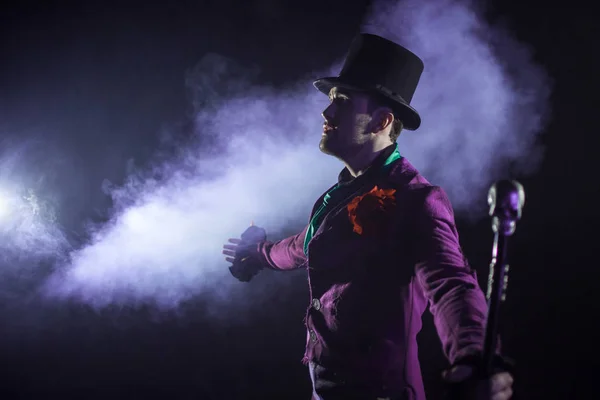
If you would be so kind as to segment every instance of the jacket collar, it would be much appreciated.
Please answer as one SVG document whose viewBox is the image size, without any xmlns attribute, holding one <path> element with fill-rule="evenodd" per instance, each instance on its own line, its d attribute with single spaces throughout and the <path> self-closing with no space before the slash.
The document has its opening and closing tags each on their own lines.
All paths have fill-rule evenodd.
<svg viewBox="0 0 600 400">
<path fill-rule="evenodd" d="M 401 157 L 390 164 L 383 174 L 370 175 L 371 179 L 367 180 L 361 180 L 360 185 L 357 180 L 366 174 L 361 175 L 351 181 L 357 183 L 356 189 L 354 190 L 332 210 L 326 215 L 312 238 L 314 239 L 321 235 L 330 220 L 340 213 L 355 196 L 363 194 L 372 188 L 373 185 L 381 185 L 390 186 L 400 190 L 404 188 L 413 182 L 428 184 L 428 182 L 421 176 L 416 168 L 405 158 Z M 382 154 L 382 160 L 376 159 L 383 163 L 387 158 Z M 318 205 L 322 202 L 324 195 L 317 201 Z M 393 147 L 388 156 L 395 150 L 394 146 L 389 147 Z M 374 169 L 371 171 L 377 171 L 381 169 Z"/>
<path fill-rule="evenodd" d="M 381 171 L 381 167 L 383 167 L 386 162 L 397 150 L 397 143 L 394 143 L 383 149 L 379 155 L 375 159 L 371 164 L 365 171 L 365 172 L 357 177 L 352 176 L 352 175 L 346 166 L 338 175 L 338 184 L 343 185 L 347 185 L 358 181 L 362 182 L 367 181 L 371 179 Z"/>
</svg>

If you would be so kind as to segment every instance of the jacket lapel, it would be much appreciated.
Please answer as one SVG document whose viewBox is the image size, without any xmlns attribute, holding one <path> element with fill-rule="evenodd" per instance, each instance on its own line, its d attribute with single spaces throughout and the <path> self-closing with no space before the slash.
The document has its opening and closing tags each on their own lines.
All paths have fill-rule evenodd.
<svg viewBox="0 0 600 400">
<path fill-rule="evenodd" d="M 341 212 L 345 212 L 347 206 L 351 200 L 358 196 L 365 194 L 376 185 L 381 183 L 380 181 L 390 184 L 400 191 L 404 188 L 418 175 L 418 171 L 403 157 L 391 164 L 390 169 L 387 175 L 374 180 L 367 181 L 358 189 L 349 195 L 342 201 L 326 214 L 322 222 L 310 241 L 318 237 L 325 231 L 332 227 L 332 222 Z M 321 203 L 324 196 L 321 196 L 320 201 Z M 313 207 L 313 214 L 315 210 Z"/>
</svg>

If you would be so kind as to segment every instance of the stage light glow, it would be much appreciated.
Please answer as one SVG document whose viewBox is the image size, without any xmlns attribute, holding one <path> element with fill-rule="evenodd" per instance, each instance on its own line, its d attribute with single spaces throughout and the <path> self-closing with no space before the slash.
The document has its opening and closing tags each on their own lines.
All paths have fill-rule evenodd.
<svg viewBox="0 0 600 400">
<path fill-rule="evenodd" d="M 9 203 L 10 203 L 8 196 L 3 192 L 5 191 L 0 190 L 0 221 L 1 221 L 8 217 L 11 208 Z"/>
</svg>

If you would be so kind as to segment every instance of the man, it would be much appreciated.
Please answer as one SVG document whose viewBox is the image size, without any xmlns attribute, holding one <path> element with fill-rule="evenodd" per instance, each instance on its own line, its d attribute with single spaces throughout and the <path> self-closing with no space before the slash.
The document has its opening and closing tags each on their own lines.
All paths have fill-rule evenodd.
<svg viewBox="0 0 600 400">
<path fill-rule="evenodd" d="M 407 49 L 375 35 L 362 34 L 353 42 L 339 77 L 317 79 L 314 87 L 330 96 L 331 103 L 323 112 L 324 126 L 320 144 L 321 151 L 337 158 L 345 164 L 336 184 L 316 201 L 308 226 L 297 235 L 275 242 L 267 241 L 263 230 L 253 226 L 239 239 L 230 239 L 223 252 L 232 264 L 231 273 L 242 281 L 248 281 L 261 269 L 289 270 L 307 268 L 312 299 L 306 315 L 307 343 L 303 361 L 309 366 L 314 399 L 425 399 L 418 357 L 416 337 L 421 327 L 421 317 L 428 303 L 445 352 L 453 368 L 444 375 L 448 382 L 465 381 L 471 398 L 502 400 L 511 398 L 512 376 L 506 372 L 500 372 L 488 380 L 467 379 L 482 347 L 487 306 L 484 296 L 460 248 L 451 205 L 443 190 L 430 184 L 397 150 L 396 139 L 402 129 L 415 130 L 420 126 L 420 116 L 410 103 L 423 70 L 423 62 Z"/>
</svg>

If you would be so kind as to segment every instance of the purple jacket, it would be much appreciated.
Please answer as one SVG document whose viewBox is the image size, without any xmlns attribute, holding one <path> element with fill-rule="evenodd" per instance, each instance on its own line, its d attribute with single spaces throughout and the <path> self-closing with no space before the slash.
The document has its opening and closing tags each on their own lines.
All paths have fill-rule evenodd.
<svg viewBox="0 0 600 400">
<path fill-rule="evenodd" d="M 304 362 L 314 362 L 370 385 L 410 394 L 408 398 L 425 399 L 418 357 L 416 337 L 422 326 L 421 317 L 429 303 L 444 352 L 451 364 L 464 356 L 481 350 L 487 309 L 485 297 L 478 285 L 475 273 L 468 265 L 460 247 L 451 204 L 443 190 L 430 184 L 404 157 L 393 163 L 387 174 L 378 175 L 373 182 L 345 200 L 328 214 L 308 245 L 308 257 L 302 251 L 307 227 L 297 235 L 279 241 L 261 243 L 258 249 L 267 267 L 281 271 L 307 267 L 311 299 L 305 322 L 308 332 Z M 354 234 L 346 207 L 351 199 L 372 189 L 374 185 L 396 189 L 396 206 L 383 236 L 376 237 Z"/>
</svg>

